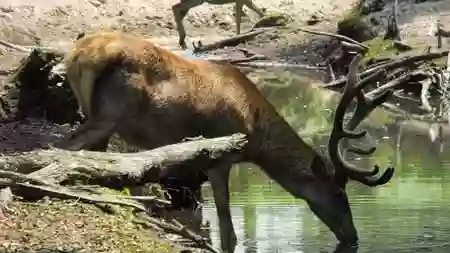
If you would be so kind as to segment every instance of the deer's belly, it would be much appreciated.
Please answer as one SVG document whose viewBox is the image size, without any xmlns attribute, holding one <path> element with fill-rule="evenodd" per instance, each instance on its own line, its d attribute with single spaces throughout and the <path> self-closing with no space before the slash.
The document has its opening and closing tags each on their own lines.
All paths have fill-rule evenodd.
<svg viewBox="0 0 450 253">
<path fill-rule="evenodd" d="M 201 134 L 192 122 L 189 121 L 189 117 L 183 119 L 172 116 L 159 117 L 158 115 L 148 115 L 146 116 L 122 121 L 119 124 L 116 131 L 122 139 L 128 143 L 144 149 L 149 149 L 180 142 L 183 138 L 201 135 Z"/>
</svg>

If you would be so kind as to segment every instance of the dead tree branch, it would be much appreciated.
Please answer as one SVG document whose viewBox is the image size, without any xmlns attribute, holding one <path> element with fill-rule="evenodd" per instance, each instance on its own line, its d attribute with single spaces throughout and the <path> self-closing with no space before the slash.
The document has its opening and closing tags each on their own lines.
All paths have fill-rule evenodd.
<svg viewBox="0 0 450 253">
<path fill-rule="evenodd" d="M 325 66 L 314 66 L 302 64 L 294 64 L 275 62 L 242 62 L 240 63 L 235 63 L 236 66 L 241 67 L 262 68 L 266 68 L 270 67 L 277 68 L 300 69 L 304 70 L 306 69 L 325 70 L 328 68 Z"/>
<path fill-rule="evenodd" d="M 302 31 L 308 33 L 317 35 L 321 35 L 333 37 L 341 41 L 344 41 L 357 46 L 359 49 L 360 47 L 360 51 L 365 51 L 369 49 L 368 46 L 364 45 L 364 44 L 352 39 L 348 37 L 343 35 L 330 33 L 326 32 L 314 31 L 302 28 L 297 29 L 300 31 Z"/>
<path fill-rule="evenodd" d="M 13 49 L 22 53 L 29 53 L 33 50 L 31 50 L 22 46 L 17 45 L 12 43 L 6 42 L 8 41 L 2 40 L 0 38 L 0 45 L 7 48 L 12 49 Z"/>
<path fill-rule="evenodd" d="M 268 57 L 261 55 L 253 55 L 253 56 L 241 58 L 220 59 L 216 59 L 212 58 L 208 59 L 209 61 L 221 63 L 228 63 L 232 64 L 243 63 L 251 62 L 261 60 L 267 60 L 268 58 Z"/>
<path fill-rule="evenodd" d="M 388 71 L 397 68 L 423 61 L 428 61 L 440 58 L 448 55 L 449 50 L 444 50 L 439 52 L 427 53 L 423 53 L 418 55 L 408 56 L 393 60 L 384 62 L 374 67 L 369 68 L 365 70 L 358 74 L 358 78 L 363 78 L 378 71 L 378 70 L 385 69 Z M 348 78 L 344 77 L 340 79 L 332 82 L 323 86 L 326 88 L 333 89 L 342 88 L 346 82 Z"/>
<path fill-rule="evenodd" d="M 246 33 L 227 38 L 221 40 L 210 44 L 204 45 L 202 45 L 201 41 L 198 41 L 197 44 L 193 43 L 193 52 L 195 53 L 199 53 L 213 50 L 229 46 L 234 46 L 252 39 L 258 35 L 264 32 L 263 28 L 258 30 Z"/>
</svg>

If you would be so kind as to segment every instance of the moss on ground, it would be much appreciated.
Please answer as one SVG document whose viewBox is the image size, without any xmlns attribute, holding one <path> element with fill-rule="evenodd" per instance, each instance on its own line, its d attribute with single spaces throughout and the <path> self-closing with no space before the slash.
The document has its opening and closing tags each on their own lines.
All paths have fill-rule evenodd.
<svg viewBox="0 0 450 253">
<path fill-rule="evenodd" d="M 26 202 L 16 201 L 9 206 L 17 213 L 0 222 L 0 252 L 106 252 L 110 253 L 121 252 L 132 253 L 136 252 L 147 253 L 172 253 L 182 251 L 182 246 L 164 240 L 154 231 L 146 229 L 139 225 L 133 223 L 134 216 L 130 208 L 116 208 L 119 212 L 113 215 L 106 213 L 94 206 L 75 201 L 44 200 L 37 202 Z"/>
<path fill-rule="evenodd" d="M 383 57 L 392 56 L 398 53 L 398 50 L 394 48 L 393 41 L 391 40 L 385 40 L 381 37 L 377 37 L 373 39 L 363 42 L 363 44 L 367 45 L 369 48 L 368 52 L 366 53 L 365 58 Z"/>
</svg>

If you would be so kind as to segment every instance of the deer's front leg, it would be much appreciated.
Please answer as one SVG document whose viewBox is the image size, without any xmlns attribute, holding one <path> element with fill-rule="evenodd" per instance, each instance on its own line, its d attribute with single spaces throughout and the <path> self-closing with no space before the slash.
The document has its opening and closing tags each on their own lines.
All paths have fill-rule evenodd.
<svg viewBox="0 0 450 253">
<path fill-rule="evenodd" d="M 231 168 L 231 165 L 225 165 L 213 168 L 208 171 L 208 178 L 210 182 L 213 192 L 219 223 L 221 244 L 221 248 L 224 253 L 233 253 L 235 249 L 237 240 L 232 221 L 229 203 L 229 176 Z"/>
</svg>

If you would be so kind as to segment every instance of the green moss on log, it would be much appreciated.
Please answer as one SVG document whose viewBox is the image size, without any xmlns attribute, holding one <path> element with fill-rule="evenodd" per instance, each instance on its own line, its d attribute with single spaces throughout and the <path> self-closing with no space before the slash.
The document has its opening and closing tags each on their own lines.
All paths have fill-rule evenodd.
<svg viewBox="0 0 450 253">
<path fill-rule="evenodd" d="M 369 48 L 368 52 L 366 53 L 365 58 L 371 58 L 388 56 L 392 56 L 398 53 L 398 50 L 396 50 L 393 44 L 394 42 L 391 40 L 385 40 L 381 37 L 375 37 L 377 38 L 363 42 L 363 44 L 367 45 Z"/>
</svg>

